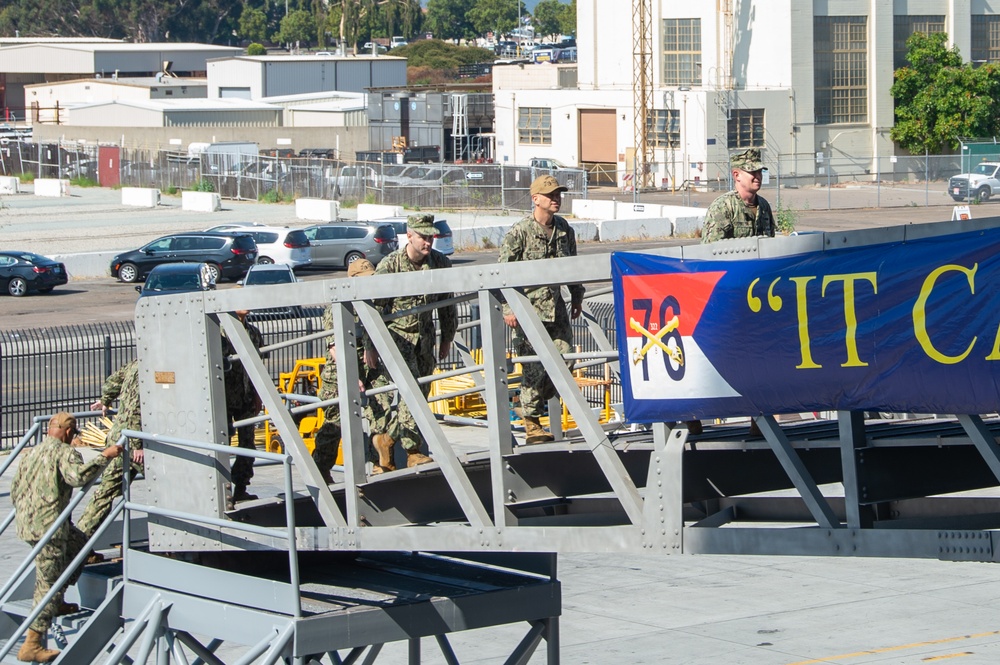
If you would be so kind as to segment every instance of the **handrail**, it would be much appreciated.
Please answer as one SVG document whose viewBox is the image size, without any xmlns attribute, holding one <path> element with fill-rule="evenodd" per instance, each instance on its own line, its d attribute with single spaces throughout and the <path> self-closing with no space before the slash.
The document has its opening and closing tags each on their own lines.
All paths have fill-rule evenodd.
<svg viewBox="0 0 1000 665">
<path fill-rule="evenodd" d="M 124 429 L 120 441 L 127 447 L 129 438 L 163 443 L 223 454 L 232 454 L 281 463 L 284 469 L 286 524 L 285 530 L 267 528 L 245 523 L 167 509 L 136 503 L 130 500 L 129 474 L 125 473 L 123 479 L 125 500 L 122 504 L 125 508 L 125 533 L 129 533 L 129 525 L 132 509 L 153 515 L 187 520 L 223 528 L 231 528 L 249 533 L 286 540 L 288 544 L 290 583 L 294 589 L 295 604 L 292 609 L 295 617 L 301 617 L 300 582 L 295 535 L 295 520 L 291 466 L 294 462 L 292 455 L 273 453 L 184 439 L 176 437 L 150 434 L 134 430 Z M 131 548 L 129 540 L 123 537 L 123 569 L 127 571 L 127 550 Z"/>
</svg>

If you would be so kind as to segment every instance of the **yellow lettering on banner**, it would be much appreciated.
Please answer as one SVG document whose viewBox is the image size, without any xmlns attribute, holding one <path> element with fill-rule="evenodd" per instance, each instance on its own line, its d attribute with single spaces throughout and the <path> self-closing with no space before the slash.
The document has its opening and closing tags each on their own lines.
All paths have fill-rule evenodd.
<svg viewBox="0 0 1000 665">
<path fill-rule="evenodd" d="M 796 286 L 796 294 L 798 329 L 801 357 L 801 362 L 795 369 L 804 369 L 821 368 L 822 366 L 814 362 L 811 354 L 811 350 L 808 323 L 806 288 L 808 283 L 816 278 L 814 275 L 804 277 L 793 277 L 789 278 Z"/>
<path fill-rule="evenodd" d="M 846 326 L 845 339 L 847 354 L 847 362 L 843 363 L 840 367 L 866 367 L 869 363 L 861 361 L 858 353 L 856 336 L 857 330 L 857 322 L 855 302 L 855 282 L 859 280 L 867 281 L 872 285 L 874 293 L 877 294 L 877 274 L 873 272 L 836 275 L 827 275 L 823 280 L 821 294 L 824 298 L 827 286 L 835 282 L 843 282 L 844 296 L 844 310 Z"/>
<path fill-rule="evenodd" d="M 944 265 L 931 272 L 924 281 L 917 299 L 914 305 L 912 314 L 915 336 L 926 354 L 932 359 L 943 364 L 955 364 L 965 359 L 969 355 L 978 338 L 974 337 L 964 353 L 958 356 L 946 356 L 934 347 L 927 330 L 926 323 L 926 305 L 937 280 L 944 274 L 950 272 L 959 272 L 965 274 L 969 283 L 970 293 L 975 294 L 975 275 L 978 269 L 978 263 L 970 269 L 957 265 Z M 993 353 L 997 353 L 996 348 Z"/>
</svg>

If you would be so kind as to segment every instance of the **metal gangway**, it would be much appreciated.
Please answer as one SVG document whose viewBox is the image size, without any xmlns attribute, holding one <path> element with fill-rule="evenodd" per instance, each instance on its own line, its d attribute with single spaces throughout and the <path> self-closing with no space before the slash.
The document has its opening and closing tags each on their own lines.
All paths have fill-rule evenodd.
<svg viewBox="0 0 1000 665">
<path fill-rule="evenodd" d="M 374 662 L 385 641 L 410 640 L 410 663 L 420 662 L 420 638 L 434 637 L 448 662 L 458 662 L 448 645 L 447 633 L 468 628 L 526 621 L 529 628 L 506 662 L 524 664 L 544 641 L 547 663 L 557 663 L 560 598 L 555 556 L 567 552 L 864 556 L 997 561 L 1000 493 L 985 491 L 1000 485 L 997 413 L 925 414 L 920 418 L 837 410 L 789 420 L 787 413 L 732 414 L 709 423 L 696 435 L 678 421 L 604 424 L 575 381 L 571 366 L 610 364 L 616 378 L 623 372 L 617 345 L 586 311 L 598 351 L 560 356 L 522 290 L 538 284 L 584 283 L 590 298 L 605 291 L 612 274 L 610 254 L 522 263 L 486 265 L 141 299 L 135 309 L 144 431 L 146 458 L 145 499 L 124 501 L 120 510 L 146 517 L 145 538 L 136 545 L 124 528 L 122 569 L 103 602 L 111 607 L 79 631 L 78 643 L 112 662 L 123 662 L 136 643 L 160 662 L 186 662 L 182 644 L 208 663 L 224 641 L 249 647 L 238 662 Z M 298 431 L 294 412 L 316 408 L 317 402 L 290 409 L 289 395 L 278 394 L 235 311 L 332 302 L 343 432 L 344 470 L 330 487 L 323 481 Z M 472 375 L 488 411 L 477 445 L 457 444 L 424 398 L 420 384 L 432 379 L 409 373 L 374 300 L 418 294 L 455 294 L 429 307 L 465 301 L 478 303 L 479 317 L 459 333 L 466 366 L 442 376 Z M 427 443 L 434 463 L 373 476 L 367 475 L 363 407 L 356 361 L 361 329 L 372 340 Z M 997 218 L 665 248 L 649 254 L 680 260 L 755 261 L 980 231 L 1000 226 Z M 511 421 L 510 363 L 541 362 L 577 426 L 550 443 L 525 446 Z M 231 342 L 265 404 L 268 417 L 286 446 L 281 454 L 230 449 L 223 380 L 222 332 Z M 280 468 L 281 492 L 226 512 L 226 487 L 230 454 L 253 454 L 259 469 Z M 538 355 L 511 359 L 505 341 L 502 302 L 509 303 Z M 469 351 L 474 328 L 481 343 L 481 364 Z M 330 334 L 322 331 L 280 343 L 301 344 Z M 751 418 L 761 435 L 749 433 Z"/>
</svg>

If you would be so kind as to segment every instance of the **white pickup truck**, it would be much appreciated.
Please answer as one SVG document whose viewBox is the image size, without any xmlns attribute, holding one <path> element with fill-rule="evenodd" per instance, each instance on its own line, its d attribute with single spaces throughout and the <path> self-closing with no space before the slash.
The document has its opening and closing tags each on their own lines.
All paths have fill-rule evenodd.
<svg viewBox="0 0 1000 665">
<path fill-rule="evenodd" d="M 1000 196 L 1000 163 L 994 162 L 981 162 L 974 167 L 970 173 L 959 174 L 950 178 L 948 188 L 948 194 L 956 201 L 973 200 L 985 201 L 995 195 Z"/>
</svg>

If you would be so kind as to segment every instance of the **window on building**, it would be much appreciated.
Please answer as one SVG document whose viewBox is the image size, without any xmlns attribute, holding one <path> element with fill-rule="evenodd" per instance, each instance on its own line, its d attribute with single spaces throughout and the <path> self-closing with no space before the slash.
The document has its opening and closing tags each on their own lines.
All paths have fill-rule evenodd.
<svg viewBox="0 0 1000 665">
<path fill-rule="evenodd" d="M 1000 15 L 973 15 L 971 29 L 971 59 L 973 63 L 989 62 L 994 63 L 1000 62 Z"/>
<path fill-rule="evenodd" d="M 679 111 L 675 109 L 653 109 L 646 118 L 646 133 L 649 146 L 655 148 L 678 148 L 680 144 L 680 130 Z"/>
<path fill-rule="evenodd" d="M 728 120 L 728 145 L 729 149 L 761 148 L 765 146 L 764 135 L 764 109 L 733 109 Z"/>
<path fill-rule="evenodd" d="M 815 111 L 817 124 L 860 123 L 867 122 L 867 16 L 823 16 L 814 18 L 815 78 Z"/>
<path fill-rule="evenodd" d="M 551 109 L 538 107 L 518 107 L 518 139 L 521 144 L 552 144 L 551 125 Z"/>
<path fill-rule="evenodd" d="M 700 19 L 663 19 L 663 84 L 668 86 L 701 85 L 701 30 Z"/>
<path fill-rule="evenodd" d="M 894 20 L 894 54 L 893 65 L 895 70 L 909 65 L 906 59 L 907 50 L 906 42 L 909 37 L 918 32 L 926 34 L 940 33 L 945 31 L 945 17 L 940 15 L 895 15 Z"/>
</svg>

